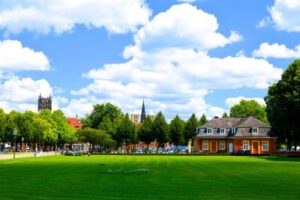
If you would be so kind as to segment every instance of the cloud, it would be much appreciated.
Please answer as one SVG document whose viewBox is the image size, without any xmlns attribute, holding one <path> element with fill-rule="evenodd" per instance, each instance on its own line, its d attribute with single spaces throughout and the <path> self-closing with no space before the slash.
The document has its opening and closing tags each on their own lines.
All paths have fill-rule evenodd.
<svg viewBox="0 0 300 200">
<path fill-rule="evenodd" d="M 9 80 L 4 81 L 0 86 L 0 100 L 10 101 L 15 102 L 31 102 L 36 101 L 39 94 L 42 94 L 43 96 L 47 96 L 53 92 L 49 82 L 43 79 L 39 80 L 36 81 L 31 78 L 20 78 L 16 76 L 12 76 Z"/>
<path fill-rule="evenodd" d="M 241 100 L 254 100 L 260 104 L 261 105 L 265 106 L 266 104 L 264 99 L 259 97 L 249 98 L 242 96 L 238 96 L 240 97 L 231 97 L 226 99 L 225 102 L 227 107 L 230 108 L 235 105 L 240 103 Z"/>
<path fill-rule="evenodd" d="M 53 93 L 53 89 L 47 81 L 43 79 L 39 80 L 34 80 L 30 77 L 26 78 L 20 78 L 16 76 L 13 76 L 8 79 L 4 80 L 4 82 L 0 84 L 0 107 L 4 109 L 6 112 L 10 112 L 11 110 L 24 111 L 29 110 L 33 111 L 37 111 L 37 100 L 40 93 L 44 96 L 48 96 Z M 57 108 L 56 103 L 54 103 L 56 108 Z"/>
<path fill-rule="evenodd" d="M 272 44 L 266 43 L 262 43 L 259 48 L 253 52 L 253 54 L 255 57 L 272 58 L 300 58 L 300 45 L 296 46 L 294 49 L 290 49 L 283 44 L 274 43 Z"/>
<path fill-rule="evenodd" d="M 147 109 L 155 113 L 162 110 L 169 120 L 177 114 L 186 119 L 194 112 L 199 116 L 205 113 L 208 117 L 219 116 L 226 111 L 222 108 L 206 103 L 205 98 L 208 93 L 216 89 L 226 89 L 253 88 L 264 89 L 281 77 L 282 69 L 277 68 L 267 61 L 262 59 L 247 57 L 242 54 L 220 58 L 209 56 L 209 49 L 220 47 L 242 39 L 235 31 L 228 38 L 217 32 L 218 25 L 216 17 L 206 13 L 188 4 L 182 4 L 173 6 L 168 10 L 155 16 L 146 26 L 141 28 L 135 35 L 135 44 L 126 48 L 123 53 L 127 62 L 107 64 L 84 74 L 85 78 L 89 79 L 93 82 L 80 89 L 72 91 L 72 95 L 78 95 L 83 103 L 87 108 L 88 102 L 111 102 L 119 106 L 126 112 L 136 112 L 137 107 L 141 105 L 141 100 L 145 99 Z M 91 95 L 99 101 L 88 100 Z"/>
<path fill-rule="evenodd" d="M 136 56 L 142 52 L 139 51 L 157 51 L 158 49 L 171 48 L 181 48 L 202 50 L 204 51 L 219 47 L 242 40 L 242 36 L 235 31 L 231 31 L 229 36 L 227 37 L 218 32 L 218 26 L 217 18 L 213 15 L 205 12 L 189 4 L 181 4 L 179 5 L 175 5 L 166 11 L 158 14 L 148 23 L 138 31 L 134 38 L 135 45 L 127 47 L 124 53 L 124 57 L 128 58 L 132 56 Z"/>
<path fill-rule="evenodd" d="M 1 3 L 0 14 L 0 29 L 4 30 L 9 34 L 13 33 L 14 34 L 24 31 L 39 32 L 37 33 L 47 34 L 51 32 L 54 32 L 58 34 L 65 32 L 72 31 L 76 24 L 84 25 L 87 27 L 94 27 L 98 28 L 103 27 L 112 33 L 125 33 L 129 31 L 135 31 L 138 26 L 146 24 L 151 13 L 144 0 L 80 0 L 53 0 L 49 1 L 43 0 L 17 0 L 15 1 Z"/>
<path fill-rule="evenodd" d="M 283 31 L 294 32 L 300 32 L 300 11 L 299 13 L 300 7 L 300 1 L 298 0 L 275 0 L 274 5 L 272 6 L 268 9 L 271 19 L 277 30 Z"/>
<path fill-rule="evenodd" d="M 3 40 L 5 41 L 0 41 L 0 71 L 10 71 L 31 70 L 36 70 L 45 71 L 50 69 L 49 61 L 48 60 L 46 56 L 41 52 L 37 52 L 27 47 L 23 47 L 22 43 L 20 41 L 14 40 Z"/>
</svg>

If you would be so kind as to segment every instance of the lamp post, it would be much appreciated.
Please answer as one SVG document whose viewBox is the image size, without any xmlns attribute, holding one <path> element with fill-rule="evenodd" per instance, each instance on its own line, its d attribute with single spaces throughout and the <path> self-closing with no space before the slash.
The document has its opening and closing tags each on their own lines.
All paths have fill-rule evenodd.
<svg viewBox="0 0 300 200">
<path fill-rule="evenodd" d="M 13 155 L 13 159 L 15 159 L 16 147 L 17 147 L 16 144 L 17 133 L 17 129 L 15 128 L 13 132 L 14 142 L 14 148 Z"/>
<path fill-rule="evenodd" d="M 21 146 L 21 150 L 23 153 L 23 147 L 24 141 L 24 137 L 22 137 L 21 140 L 22 141 Z M 26 149 L 26 144 L 25 147 Z"/>
</svg>

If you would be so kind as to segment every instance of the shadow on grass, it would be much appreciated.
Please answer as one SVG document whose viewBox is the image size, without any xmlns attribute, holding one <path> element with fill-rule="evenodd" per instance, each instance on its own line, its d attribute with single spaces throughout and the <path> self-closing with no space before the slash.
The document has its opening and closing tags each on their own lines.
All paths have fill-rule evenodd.
<svg viewBox="0 0 300 200">
<path fill-rule="evenodd" d="M 279 155 L 274 155 L 270 156 L 256 156 L 256 158 L 267 160 L 272 161 L 290 162 L 300 162 L 300 157 L 291 157 Z"/>
</svg>

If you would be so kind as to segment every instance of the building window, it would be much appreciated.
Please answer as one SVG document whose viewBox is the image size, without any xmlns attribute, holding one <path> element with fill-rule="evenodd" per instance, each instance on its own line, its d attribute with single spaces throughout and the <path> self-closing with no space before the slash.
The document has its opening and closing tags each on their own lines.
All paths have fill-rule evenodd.
<svg viewBox="0 0 300 200">
<path fill-rule="evenodd" d="M 267 141 L 263 141 L 262 144 L 262 150 L 264 151 L 268 151 L 269 149 L 269 142 Z"/>
<path fill-rule="evenodd" d="M 252 129 L 252 133 L 254 134 L 258 134 L 258 128 L 254 127 Z"/>
<path fill-rule="evenodd" d="M 235 134 L 237 130 L 235 127 L 233 128 L 232 128 L 231 132 L 232 130 L 232 134 Z"/>
<path fill-rule="evenodd" d="M 220 130 L 220 134 L 225 134 L 226 130 L 225 128 L 221 128 Z"/>
<path fill-rule="evenodd" d="M 249 141 L 243 141 L 243 150 L 249 150 Z"/>
<path fill-rule="evenodd" d="M 208 141 L 206 140 L 205 139 L 202 143 L 202 149 L 205 150 L 209 150 Z"/>
<path fill-rule="evenodd" d="M 223 140 L 222 139 L 219 143 L 220 148 L 219 146 L 220 150 L 225 150 L 225 141 Z"/>
<path fill-rule="evenodd" d="M 212 129 L 211 128 L 207 128 L 207 134 L 212 134 Z"/>
</svg>

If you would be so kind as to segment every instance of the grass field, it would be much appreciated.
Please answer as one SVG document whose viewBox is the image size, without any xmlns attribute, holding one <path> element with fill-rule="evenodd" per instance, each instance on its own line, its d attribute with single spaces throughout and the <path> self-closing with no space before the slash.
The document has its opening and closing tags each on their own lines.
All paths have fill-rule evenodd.
<svg viewBox="0 0 300 200">
<path fill-rule="evenodd" d="M 31 158 L 0 161 L 0 200 L 13 199 L 86 199 L 124 199 L 141 200 L 146 199 L 153 200 L 158 199 L 162 200 L 169 199 L 175 200 L 214 199 L 300 199 L 300 159 L 290 159 L 246 157 L 212 156 L 106 156 L 74 157 L 55 156 L 51 157 Z"/>
</svg>

